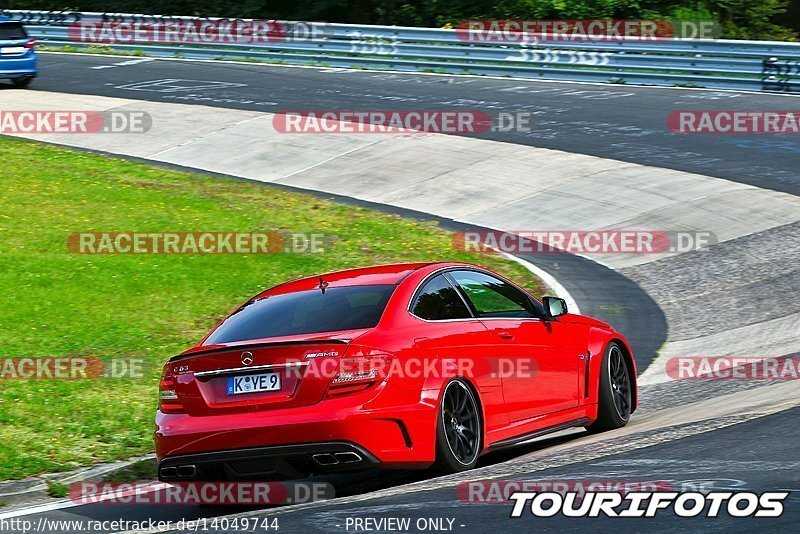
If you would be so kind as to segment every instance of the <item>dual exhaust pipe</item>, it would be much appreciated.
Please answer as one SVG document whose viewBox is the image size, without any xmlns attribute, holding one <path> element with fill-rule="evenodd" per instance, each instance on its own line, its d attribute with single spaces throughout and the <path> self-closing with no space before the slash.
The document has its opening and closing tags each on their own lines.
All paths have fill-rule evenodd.
<svg viewBox="0 0 800 534">
<path fill-rule="evenodd" d="M 320 466 L 325 467 L 354 464 L 361 463 L 364 459 L 360 454 L 350 451 L 345 452 L 321 453 L 312 455 L 312 460 Z M 171 466 L 160 467 L 159 472 L 160 480 L 191 480 L 195 478 L 197 474 L 197 468 L 195 464 L 189 464 L 185 465 Z"/>
<path fill-rule="evenodd" d="M 170 479 L 191 479 L 195 478 L 197 471 L 196 465 L 192 464 L 187 465 L 175 466 L 168 466 L 160 468 L 159 474 L 162 480 Z"/>
<path fill-rule="evenodd" d="M 320 466 L 327 467 L 337 465 L 361 463 L 363 459 L 361 455 L 355 452 L 349 451 L 344 452 L 324 453 L 316 454 L 312 455 L 312 460 Z"/>
</svg>

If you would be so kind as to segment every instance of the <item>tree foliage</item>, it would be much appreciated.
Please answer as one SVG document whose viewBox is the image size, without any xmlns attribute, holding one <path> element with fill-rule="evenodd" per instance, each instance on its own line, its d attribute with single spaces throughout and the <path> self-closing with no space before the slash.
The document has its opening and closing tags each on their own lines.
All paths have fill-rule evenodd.
<svg viewBox="0 0 800 534">
<path fill-rule="evenodd" d="M 353 23 L 443 27 L 468 19 L 599 19 L 649 19 L 714 20 L 721 24 L 724 37 L 750 39 L 786 39 L 794 37 L 789 29 L 793 23 L 785 16 L 790 0 L 244 0 L 229 3 L 216 0 L 38 0 L 16 1 L 0 0 L 3 8 L 116 12 L 156 14 L 212 16 L 323 21 Z M 791 0 L 799 5 L 800 0 Z"/>
</svg>

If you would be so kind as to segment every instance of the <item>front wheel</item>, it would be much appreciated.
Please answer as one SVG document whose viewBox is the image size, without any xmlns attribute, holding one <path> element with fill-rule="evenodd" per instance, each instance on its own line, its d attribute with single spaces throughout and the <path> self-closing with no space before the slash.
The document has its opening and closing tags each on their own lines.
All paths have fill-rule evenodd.
<svg viewBox="0 0 800 534">
<path fill-rule="evenodd" d="M 476 465 L 481 445 L 482 434 L 481 421 L 475 396 L 469 386 L 462 379 L 455 379 L 447 384 L 443 393 L 438 412 L 435 470 L 444 473 L 453 473 L 467 470 L 472 468 Z"/>
<path fill-rule="evenodd" d="M 599 385 L 598 412 L 597 420 L 585 428 L 591 432 L 600 432 L 625 426 L 630 419 L 632 407 L 632 382 L 629 369 L 619 343 L 613 342 L 608 345 L 601 365 Z"/>
</svg>

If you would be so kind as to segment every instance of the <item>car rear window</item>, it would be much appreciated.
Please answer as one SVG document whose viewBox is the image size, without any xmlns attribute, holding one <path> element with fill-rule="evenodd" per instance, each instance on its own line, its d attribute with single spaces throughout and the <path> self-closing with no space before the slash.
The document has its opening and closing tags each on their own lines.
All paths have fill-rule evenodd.
<svg viewBox="0 0 800 534">
<path fill-rule="evenodd" d="M 27 35 L 22 24 L 15 22 L 0 22 L 0 40 L 19 40 L 26 39 Z"/>
<path fill-rule="evenodd" d="M 328 288 L 324 292 L 319 289 L 270 296 L 246 304 L 222 323 L 206 340 L 206 345 L 273 337 L 369 328 L 376 326 L 394 289 L 395 285 L 368 285 Z"/>
</svg>

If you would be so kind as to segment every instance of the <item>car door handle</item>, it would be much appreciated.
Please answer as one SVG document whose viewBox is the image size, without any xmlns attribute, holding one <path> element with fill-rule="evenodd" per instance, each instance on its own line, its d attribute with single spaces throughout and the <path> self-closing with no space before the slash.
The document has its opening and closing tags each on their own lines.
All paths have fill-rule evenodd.
<svg viewBox="0 0 800 534">
<path fill-rule="evenodd" d="M 509 340 L 514 339 L 514 335 L 509 332 L 505 331 L 500 331 L 499 330 L 498 335 L 500 338 Z"/>
</svg>

